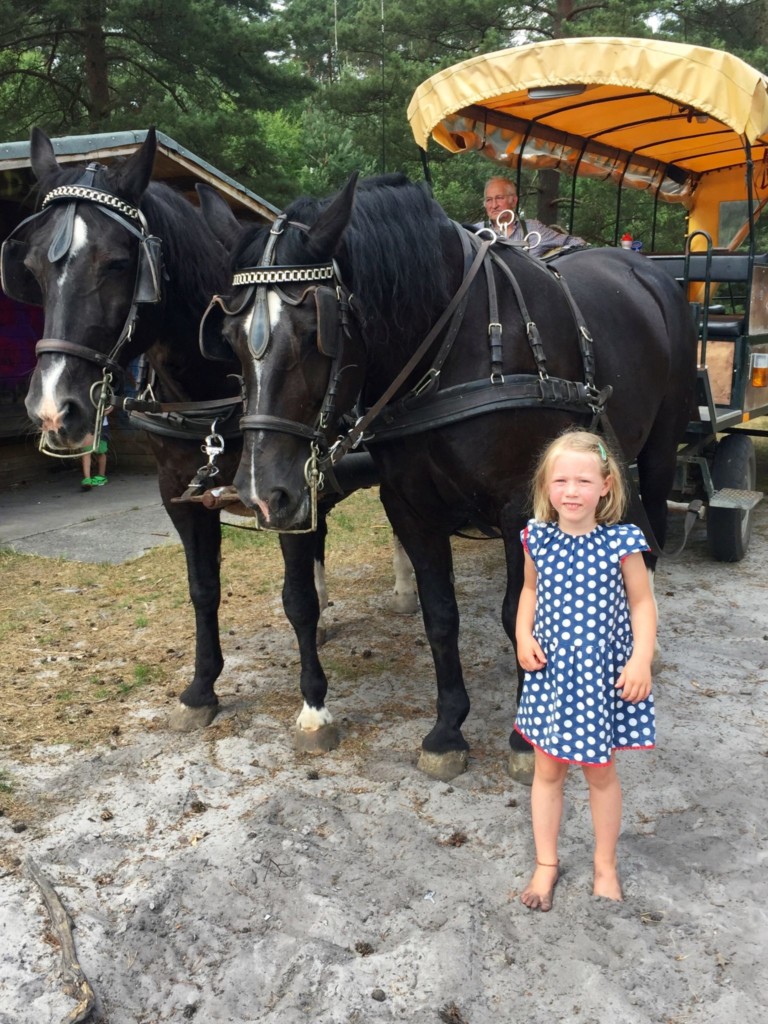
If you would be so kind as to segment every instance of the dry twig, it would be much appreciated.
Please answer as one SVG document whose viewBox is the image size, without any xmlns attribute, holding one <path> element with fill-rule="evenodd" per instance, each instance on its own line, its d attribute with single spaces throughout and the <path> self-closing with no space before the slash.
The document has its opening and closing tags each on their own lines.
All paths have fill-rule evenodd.
<svg viewBox="0 0 768 1024">
<path fill-rule="evenodd" d="M 89 1018 L 95 1005 L 95 995 L 78 962 L 72 933 L 72 922 L 58 894 L 32 858 L 27 859 L 27 869 L 30 876 L 39 888 L 49 914 L 53 928 L 61 948 L 62 971 L 64 976 L 64 988 L 68 995 L 78 1000 L 77 1005 L 67 1016 L 61 1024 L 81 1024 Z"/>
</svg>

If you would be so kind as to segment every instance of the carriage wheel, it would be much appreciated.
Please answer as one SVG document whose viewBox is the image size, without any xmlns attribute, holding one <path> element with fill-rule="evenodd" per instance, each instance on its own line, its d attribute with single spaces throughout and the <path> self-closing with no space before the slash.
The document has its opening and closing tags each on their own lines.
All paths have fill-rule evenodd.
<svg viewBox="0 0 768 1024">
<path fill-rule="evenodd" d="M 750 437 L 733 433 L 725 436 L 717 445 L 711 470 L 712 480 L 715 489 L 732 488 L 739 490 L 754 490 L 756 482 L 756 461 L 753 443 Z M 752 511 L 709 507 L 707 511 L 707 536 L 711 554 L 717 561 L 732 562 L 740 561 L 745 556 L 750 540 L 753 521 Z"/>
</svg>

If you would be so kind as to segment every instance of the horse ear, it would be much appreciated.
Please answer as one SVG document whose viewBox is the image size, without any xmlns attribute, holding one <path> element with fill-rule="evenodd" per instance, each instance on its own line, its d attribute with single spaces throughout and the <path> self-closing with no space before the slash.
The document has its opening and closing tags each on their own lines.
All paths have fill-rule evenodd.
<svg viewBox="0 0 768 1024">
<path fill-rule="evenodd" d="M 112 186 L 117 194 L 129 201 L 137 204 L 146 190 L 152 175 L 157 145 L 155 128 L 151 127 L 148 131 L 144 142 L 139 150 L 114 169 L 111 176 L 112 180 Z"/>
<path fill-rule="evenodd" d="M 30 160 L 32 169 L 36 179 L 41 181 L 59 171 L 59 166 L 56 160 L 52 144 L 49 137 L 39 127 L 32 127 L 30 142 Z"/>
<path fill-rule="evenodd" d="M 311 254 L 319 258 L 329 258 L 335 254 L 351 216 L 359 170 L 351 175 L 346 184 L 337 194 L 312 226 L 308 234 L 308 243 Z"/>
<path fill-rule="evenodd" d="M 228 250 L 232 249 L 239 236 L 241 228 L 229 205 L 217 190 L 206 184 L 199 183 L 195 185 L 198 196 L 202 217 L 213 234 L 222 245 Z"/>
</svg>

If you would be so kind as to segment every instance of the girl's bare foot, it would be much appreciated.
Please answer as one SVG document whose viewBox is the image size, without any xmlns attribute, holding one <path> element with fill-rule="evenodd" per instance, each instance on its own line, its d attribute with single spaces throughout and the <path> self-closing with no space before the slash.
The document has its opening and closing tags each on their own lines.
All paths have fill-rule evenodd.
<svg viewBox="0 0 768 1024">
<path fill-rule="evenodd" d="M 553 864 L 545 864 L 537 860 L 535 869 L 527 886 L 520 896 L 521 902 L 529 909 L 546 912 L 551 909 L 553 901 L 553 892 L 559 878 L 559 861 Z"/>
<path fill-rule="evenodd" d="M 623 901 L 623 894 L 616 865 L 596 865 L 594 869 L 594 876 L 593 895 L 599 897 L 610 899 L 616 901 Z"/>
</svg>

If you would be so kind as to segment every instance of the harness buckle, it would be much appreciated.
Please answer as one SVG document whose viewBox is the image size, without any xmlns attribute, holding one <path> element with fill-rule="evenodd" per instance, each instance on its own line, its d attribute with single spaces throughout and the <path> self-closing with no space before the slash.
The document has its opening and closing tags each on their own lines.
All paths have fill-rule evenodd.
<svg viewBox="0 0 768 1024">
<path fill-rule="evenodd" d="M 411 397 L 416 398 L 420 397 L 424 392 L 431 388 L 432 385 L 439 380 L 440 375 L 440 371 L 432 366 L 425 374 L 422 378 L 413 388 L 411 392 Z"/>
</svg>

